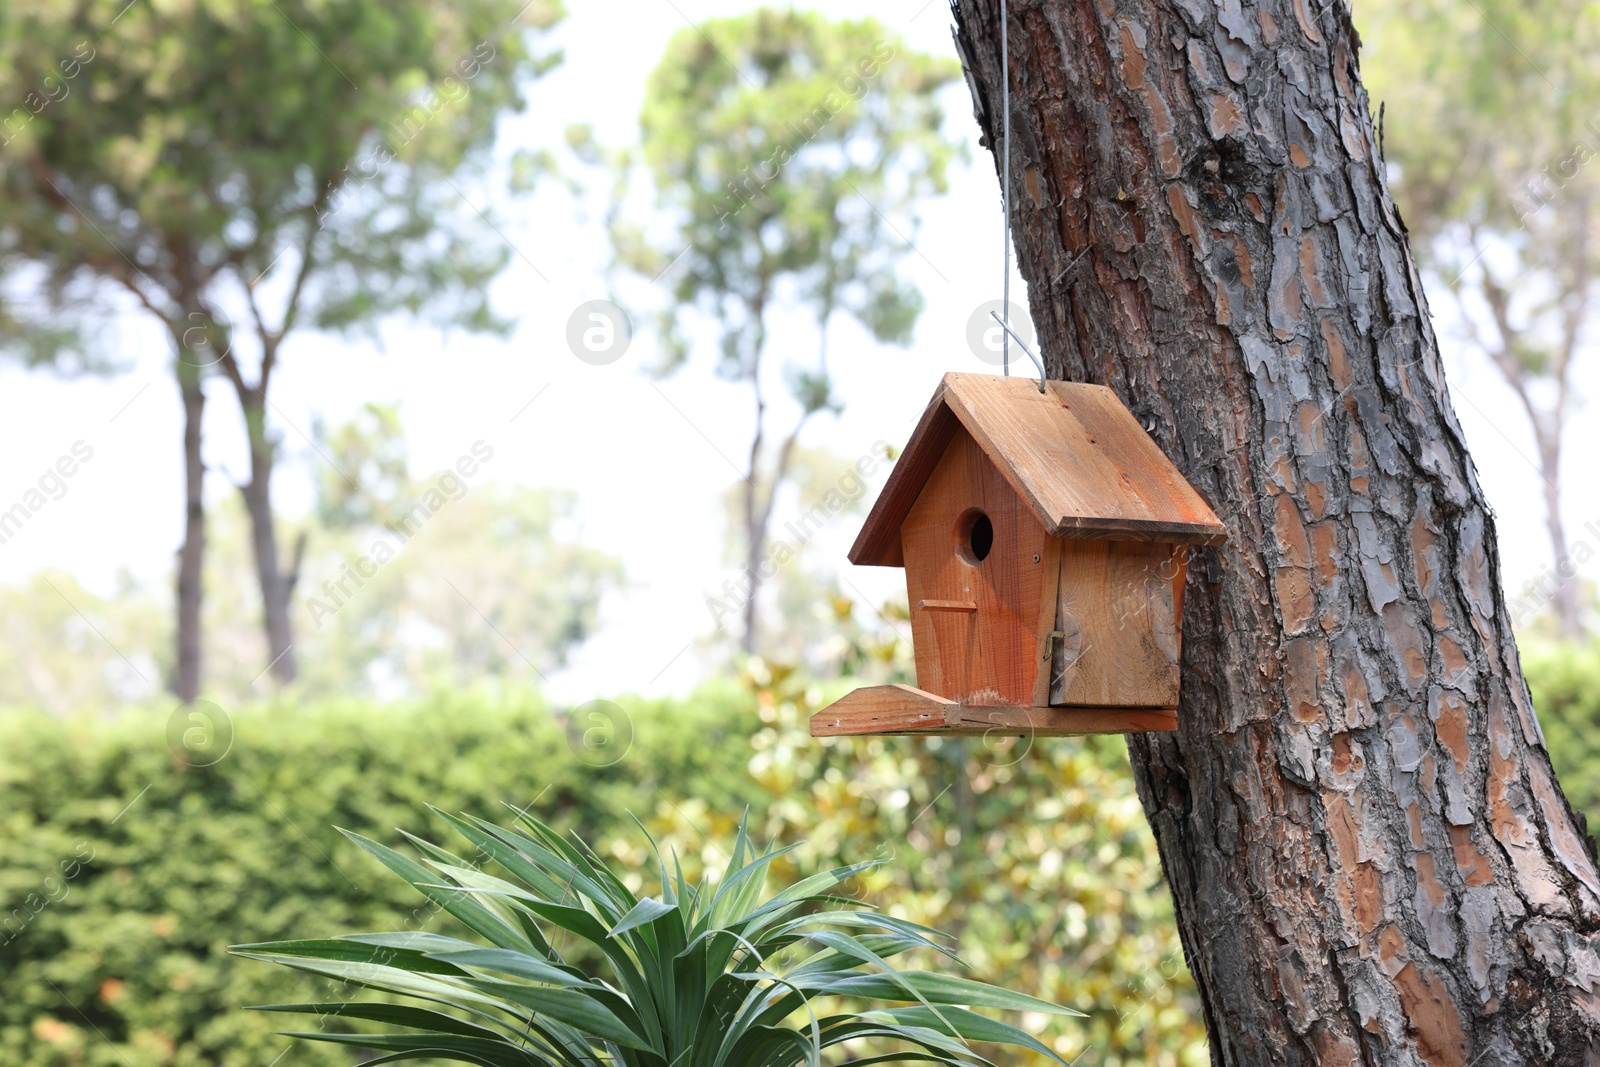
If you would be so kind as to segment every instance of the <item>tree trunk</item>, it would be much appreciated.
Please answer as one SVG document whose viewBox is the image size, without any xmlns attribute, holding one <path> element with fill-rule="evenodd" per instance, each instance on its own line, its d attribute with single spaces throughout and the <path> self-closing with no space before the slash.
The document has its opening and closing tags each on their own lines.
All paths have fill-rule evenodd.
<svg viewBox="0 0 1600 1067">
<path fill-rule="evenodd" d="M 270 490 L 275 454 L 274 444 L 267 435 L 265 423 L 265 378 L 258 388 L 240 395 L 241 411 L 245 418 L 250 452 L 250 480 L 239 487 L 251 526 L 252 543 L 262 601 L 262 622 L 268 649 L 268 667 L 279 684 L 293 682 L 297 673 L 289 608 L 305 543 L 304 536 L 298 540 L 293 560 L 286 571 L 280 561 Z"/>
<path fill-rule="evenodd" d="M 201 616 L 203 593 L 203 572 L 206 538 L 203 492 L 204 466 L 201 447 L 204 395 L 201 385 L 201 368 L 195 364 L 180 341 L 175 366 L 184 413 L 183 447 L 185 478 L 185 508 L 184 539 L 179 550 L 176 596 L 175 670 L 172 689 L 181 701 L 188 702 L 197 698 L 201 680 Z M 174 332 L 181 334 L 182 324 Z"/>
<path fill-rule="evenodd" d="M 1583 634 L 1576 569 L 1570 553 L 1562 516 L 1562 494 L 1560 488 L 1562 419 L 1558 413 L 1547 428 L 1534 427 L 1539 441 L 1540 465 L 1546 514 L 1545 523 L 1552 550 L 1553 566 L 1552 575 L 1553 583 L 1552 608 L 1560 635 L 1569 640 L 1578 640 Z"/>
<path fill-rule="evenodd" d="M 1502 592 L 1493 523 L 1450 406 L 1418 276 L 1386 186 L 1357 66 L 1356 37 L 1343 5 L 1294 0 L 1202 4 L 1194 0 L 1011 0 L 1009 31 L 1014 239 L 1051 374 L 1112 386 L 1230 527 L 1227 546 L 1197 551 L 1188 568 L 1179 731 L 1132 738 L 1133 770 L 1160 849 L 1217 1064 L 1519 1065 L 1593 1063 L 1600 1026 L 1600 879 L 1578 823 L 1556 784 L 1521 673 Z M 999 0 L 956 0 L 957 34 L 988 145 L 996 148 L 1001 126 Z"/>
</svg>

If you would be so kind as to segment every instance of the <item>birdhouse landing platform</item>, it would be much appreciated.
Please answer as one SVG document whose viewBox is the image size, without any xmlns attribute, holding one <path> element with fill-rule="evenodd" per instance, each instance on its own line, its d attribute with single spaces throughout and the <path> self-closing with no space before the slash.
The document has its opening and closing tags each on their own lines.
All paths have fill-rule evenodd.
<svg viewBox="0 0 1600 1067">
<path fill-rule="evenodd" d="M 1044 392 L 1030 379 L 951 373 L 942 380 L 849 554 L 855 564 L 905 568 L 918 686 L 890 685 L 857 690 L 812 717 L 812 734 L 981 734 L 1005 732 L 1056 735 L 1173 730 L 1177 724 L 1183 593 L 1190 547 L 1225 542 L 1226 528 L 1110 389 L 1094 385 L 1049 381 Z"/>
</svg>

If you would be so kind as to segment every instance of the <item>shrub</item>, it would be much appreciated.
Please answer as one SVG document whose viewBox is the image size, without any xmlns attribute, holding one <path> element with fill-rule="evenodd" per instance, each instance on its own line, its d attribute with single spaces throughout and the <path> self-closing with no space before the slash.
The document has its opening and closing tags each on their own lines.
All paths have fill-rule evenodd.
<svg viewBox="0 0 1600 1067">
<path fill-rule="evenodd" d="M 879 913 L 835 888 L 882 863 L 876 860 L 812 875 L 767 898 L 770 865 L 793 847 L 760 853 L 741 824 L 722 875 L 691 883 L 653 847 L 660 896 L 639 898 L 591 851 L 524 813 L 512 827 L 439 813 L 475 851 L 469 860 L 407 833 L 422 862 L 351 832 L 345 835 L 489 944 L 411 931 L 239 946 L 237 953 L 401 998 L 398 1004 L 367 999 L 271 1006 L 263 1010 L 317 1016 L 320 1028 L 287 1036 L 368 1048 L 384 1054 L 377 1062 L 421 1056 L 498 1067 L 586 1067 L 600 1061 L 636 1067 L 818 1067 L 823 1050 L 842 1045 L 887 1045 L 871 1062 L 914 1060 L 964 1067 L 987 1062 L 966 1047 L 970 1039 L 1013 1045 L 1065 1062 L 1029 1034 L 968 1008 L 1077 1014 L 1037 998 L 937 972 L 899 969 L 891 960 L 910 950 L 944 951 L 936 931 Z M 859 1000 L 901 1003 L 904 1007 L 852 1010 L 847 1004 Z M 352 1019 L 386 1025 L 379 1032 L 344 1030 Z M 595 960 L 586 969 L 574 965 L 574 955 Z"/>
</svg>

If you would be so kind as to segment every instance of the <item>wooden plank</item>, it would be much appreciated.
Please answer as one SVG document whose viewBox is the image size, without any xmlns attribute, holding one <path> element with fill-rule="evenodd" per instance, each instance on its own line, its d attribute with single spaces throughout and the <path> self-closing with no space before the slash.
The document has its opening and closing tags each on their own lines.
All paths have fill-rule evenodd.
<svg viewBox="0 0 1600 1067">
<path fill-rule="evenodd" d="M 1033 704 L 1039 665 L 1039 628 L 1050 537 L 971 436 L 959 427 L 901 527 L 909 602 L 912 606 L 913 647 L 919 688 L 950 698 L 986 704 Z M 977 510 L 988 518 L 994 534 L 988 555 L 980 561 L 972 559 L 961 544 L 965 518 Z M 974 603 L 975 611 L 953 611 L 932 605 Z"/>
<path fill-rule="evenodd" d="M 1175 708 L 1179 689 L 1179 651 L 1172 546 L 1131 542 L 1064 541 L 1055 627 L 1062 635 L 1053 651 L 1049 705 Z"/>
<path fill-rule="evenodd" d="M 959 706 L 955 702 L 910 686 L 897 684 L 859 688 L 812 716 L 810 721 L 812 736 L 895 733 L 947 726 L 947 721 L 959 721 Z"/>
<path fill-rule="evenodd" d="M 1035 706 L 1049 706 L 1053 655 L 1057 637 L 1055 622 L 1058 606 L 1060 570 L 1063 553 L 1063 543 L 1059 538 L 1046 538 L 1040 597 L 1040 612 L 1034 628 L 1038 641 L 1035 658 L 1036 672 L 1031 702 Z"/>
<path fill-rule="evenodd" d="M 978 609 L 975 601 L 933 600 L 922 600 L 917 603 L 918 610 L 933 611 L 974 612 Z"/>
<path fill-rule="evenodd" d="M 1082 383 L 1048 381 L 1046 394 L 1026 379 L 952 373 L 946 375 L 943 398 L 1056 536 L 1222 543 L 1227 534 L 1215 515 L 1109 388 Z"/>
<path fill-rule="evenodd" d="M 906 685 L 885 685 L 858 689 L 810 717 L 810 731 L 813 736 L 974 736 L 1015 734 L 1034 737 L 1077 736 L 1091 734 L 1172 731 L 1178 726 L 1175 712 L 1169 710 L 1102 708 L 1001 707 L 964 705 Z"/>
</svg>

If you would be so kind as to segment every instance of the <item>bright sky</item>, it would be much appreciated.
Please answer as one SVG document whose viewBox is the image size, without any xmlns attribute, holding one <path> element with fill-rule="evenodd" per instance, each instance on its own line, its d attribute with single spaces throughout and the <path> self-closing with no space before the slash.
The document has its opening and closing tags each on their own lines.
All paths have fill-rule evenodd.
<svg viewBox="0 0 1600 1067">
<path fill-rule="evenodd" d="M 280 513 L 291 520 L 310 506 L 313 455 L 305 438 L 316 415 L 338 424 L 367 401 L 400 402 L 418 477 L 443 469 L 482 438 L 496 449 L 479 478 L 577 490 L 585 540 L 624 559 L 633 586 L 605 604 L 603 630 L 551 684 L 555 699 L 576 701 L 628 691 L 684 692 L 705 674 L 704 662 L 680 649 L 713 626 L 704 600 L 735 573 L 723 560 L 722 494 L 739 473 L 752 427 L 748 391 L 713 378 L 708 357 L 660 383 L 643 373 L 655 360 L 655 342 L 641 330 L 622 359 L 604 367 L 579 361 L 565 343 L 569 318 L 581 302 L 606 297 L 604 235 L 596 221 L 575 218 L 564 197 L 545 193 L 505 206 L 516 256 L 495 290 L 499 308 L 521 319 L 509 341 L 451 335 L 395 320 L 384 327 L 384 348 L 306 334 L 291 337 L 274 388 L 273 417 L 290 453 L 274 486 Z M 8 367 L 0 375 L 0 510 L 14 502 L 80 440 L 95 451 L 68 481 L 68 490 L 0 548 L 0 582 L 16 582 L 43 566 L 65 568 L 104 593 L 122 567 L 151 582 L 169 582 L 181 531 L 180 414 L 166 340 L 154 323 L 131 311 L 118 322 L 117 354 L 137 359 L 133 372 L 112 379 L 65 382 Z M 846 408 L 841 417 L 814 420 L 804 441 L 855 458 L 881 439 L 901 444 L 943 371 L 986 371 L 964 341 L 973 310 L 1000 297 L 1002 251 L 998 194 L 988 153 L 978 148 L 966 89 L 957 84 L 948 96 L 949 129 L 970 141 L 971 164 L 957 170 L 950 195 L 928 204 L 907 268 L 929 302 L 910 349 L 882 348 L 851 323 L 838 323 L 830 341 L 831 361 Z M 556 146 L 566 125 L 588 121 L 608 145 L 632 141 L 645 78 L 670 35 L 693 21 L 755 5 L 697 0 L 592 0 L 577 4 L 557 34 L 567 63 L 531 90 L 531 113 L 506 126 L 504 146 Z M 1505 577 L 1513 593 L 1550 564 L 1531 434 L 1512 397 L 1488 365 L 1469 360 L 1441 321 L 1453 394 L 1499 524 Z M 929 0 L 826 2 L 814 5 L 835 17 L 874 15 L 918 49 L 953 56 L 946 4 Z M 1591 417 L 1570 433 L 1567 518 L 1572 537 L 1600 548 L 1600 511 L 1587 491 L 1600 436 Z M 234 402 L 217 381 L 206 420 L 211 500 L 231 492 L 225 474 L 243 475 L 243 437 Z M 835 558 L 848 590 L 876 604 L 901 589 L 901 572 L 849 566 L 843 555 L 861 520 L 847 515 L 815 541 L 818 559 Z M 809 358 L 816 338 L 797 326 L 773 342 Z M 1012 299 L 1026 306 L 1019 278 Z"/>
</svg>

